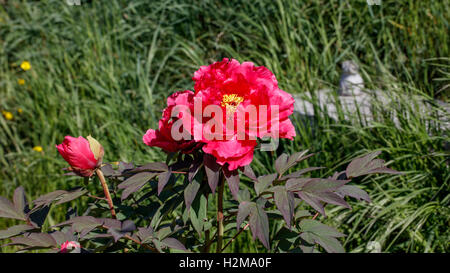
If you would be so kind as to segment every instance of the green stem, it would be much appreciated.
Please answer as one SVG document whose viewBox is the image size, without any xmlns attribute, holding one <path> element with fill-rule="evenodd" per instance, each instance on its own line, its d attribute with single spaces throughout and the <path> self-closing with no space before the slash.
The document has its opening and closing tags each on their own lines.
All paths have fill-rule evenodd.
<svg viewBox="0 0 450 273">
<path fill-rule="evenodd" d="M 219 253 L 222 251 L 222 246 L 224 230 L 223 220 L 224 222 L 223 209 L 223 197 L 225 181 L 224 177 L 223 175 L 218 189 L 218 195 L 217 216 L 217 228 L 218 232 L 217 237 L 217 241 L 216 252 Z"/>
</svg>

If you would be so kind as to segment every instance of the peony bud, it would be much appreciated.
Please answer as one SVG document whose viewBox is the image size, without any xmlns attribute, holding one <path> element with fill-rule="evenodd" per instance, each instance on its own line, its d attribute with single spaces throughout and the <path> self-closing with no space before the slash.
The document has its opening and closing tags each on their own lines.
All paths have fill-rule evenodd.
<svg viewBox="0 0 450 273">
<path fill-rule="evenodd" d="M 79 243 L 75 241 L 65 241 L 61 246 L 60 253 L 67 253 L 68 251 L 72 252 L 72 250 L 76 250 L 73 252 L 77 252 L 79 253 L 81 249 L 81 247 Z"/>
<path fill-rule="evenodd" d="M 80 136 L 77 138 L 70 136 L 66 136 L 62 144 L 56 145 L 56 147 L 63 158 L 72 166 L 68 169 L 79 175 L 85 177 L 89 177 L 93 174 L 95 169 L 101 165 L 104 152 L 103 148 L 99 142 L 90 136 L 86 139 Z"/>
</svg>

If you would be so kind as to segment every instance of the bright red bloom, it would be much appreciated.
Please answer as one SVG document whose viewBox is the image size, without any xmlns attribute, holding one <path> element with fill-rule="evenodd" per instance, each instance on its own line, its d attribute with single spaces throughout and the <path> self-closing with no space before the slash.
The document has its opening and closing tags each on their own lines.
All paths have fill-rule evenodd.
<svg viewBox="0 0 450 273">
<path fill-rule="evenodd" d="M 187 90 L 185 91 L 180 91 L 173 94 L 167 99 L 167 106 L 163 112 L 162 117 L 159 121 L 159 129 L 157 130 L 149 129 L 143 137 L 143 141 L 146 145 L 159 147 L 168 152 L 176 152 L 180 151 L 187 154 L 191 153 L 201 145 L 201 143 L 197 143 L 189 136 L 188 130 L 184 130 L 183 126 L 178 127 L 180 137 L 183 132 L 186 134 L 184 138 L 179 139 L 175 139 L 172 130 L 174 123 L 178 121 L 182 123 L 181 119 L 185 110 L 193 111 L 193 102 L 194 92 Z M 179 109 L 179 113 L 174 112 L 176 105 L 185 107 L 183 109 Z M 172 117 L 173 113 L 175 117 Z"/>
<path fill-rule="evenodd" d="M 70 249 L 70 251 L 75 250 L 80 250 L 81 248 L 80 244 L 78 242 L 74 241 L 65 241 L 61 246 L 60 253 L 67 253 Z"/>
<path fill-rule="evenodd" d="M 99 143 L 98 144 L 97 157 L 94 153 L 91 148 L 89 141 L 81 136 L 77 138 L 70 136 L 66 136 L 64 139 L 62 144 L 56 145 L 56 147 L 63 158 L 69 163 L 71 167 L 70 169 L 79 175 L 87 177 L 91 176 L 96 168 L 100 165 L 103 155 L 103 149 Z"/>
<path fill-rule="evenodd" d="M 233 170 L 241 166 L 247 165 L 252 161 L 254 148 L 257 144 L 256 137 L 269 136 L 275 138 L 287 138 L 292 140 L 296 134 L 295 129 L 289 118 L 294 109 L 294 100 L 292 96 L 278 87 L 278 82 L 270 70 L 263 66 L 257 67 L 251 62 L 245 62 L 241 64 L 236 60 L 224 58 L 221 62 L 217 62 L 208 66 L 203 66 L 194 74 L 195 88 L 195 99 L 202 100 L 202 111 L 209 105 L 216 105 L 222 108 L 223 117 L 216 117 L 216 121 L 223 123 L 221 127 L 221 137 L 213 139 L 204 135 L 204 126 L 214 128 L 214 126 L 205 124 L 205 117 L 200 120 L 194 119 L 193 123 L 201 126 L 194 125 L 193 135 L 196 141 L 205 143 L 202 150 L 217 157 L 217 162 L 222 165 L 229 163 L 228 169 Z M 253 105 L 256 109 L 258 114 L 254 117 L 243 115 Z M 235 122 L 234 128 L 229 129 L 226 125 L 227 119 Z M 245 124 L 244 130 L 237 131 L 239 124 Z M 213 129 L 214 134 L 218 133 Z"/>
</svg>

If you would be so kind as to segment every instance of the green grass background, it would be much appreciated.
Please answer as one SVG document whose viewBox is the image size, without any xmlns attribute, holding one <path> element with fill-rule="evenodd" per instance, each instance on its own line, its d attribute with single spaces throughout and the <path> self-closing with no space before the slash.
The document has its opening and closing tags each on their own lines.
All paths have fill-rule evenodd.
<svg viewBox="0 0 450 273">
<path fill-rule="evenodd" d="M 323 88 L 337 89 L 342 61 L 350 58 L 359 62 L 367 87 L 380 89 L 396 97 L 396 109 L 402 113 L 397 127 L 392 120 L 391 111 L 383 105 L 377 105 L 376 122 L 368 125 L 358 118 L 353 123 L 340 119 L 337 123 L 317 113 L 318 117 L 311 124 L 296 118 L 298 137 L 292 142 L 283 142 L 277 153 L 307 149 L 318 154 L 299 167 L 322 166 L 329 168 L 316 174 L 324 177 L 344 168 L 352 157 L 374 150 L 380 150 L 389 167 L 406 172 L 405 176 L 374 176 L 354 182 L 369 192 L 374 203 L 352 202 L 352 211 L 330 206 L 327 210 L 329 217 L 324 221 L 349 235 L 342 241 L 348 252 L 364 252 L 368 241 L 379 241 L 384 252 L 447 252 L 450 240 L 449 173 L 448 133 L 434 116 L 418 115 L 416 109 L 399 96 L 419 95 L 431 102 L 434 98 L 449 101 L 449 1 L 383 0 L 381 6 L 368 6 L 366 1 L 321 0 L 295 1 L 258 0 L 250 1 L 209 1 L 191 0 L 81 1 L 81 6 L 70 6 L 64 1 L 36 1 L 2 0 L 0 6 L 0 110 L 13 112 L 13 121 L 0 116 L 0 194 L 10 198 L 16 186 L 24 186 L 30 199 L 56 189 L 68 189 L 80 184 L 80 178 L 62 176 L 65 161 L 56 153 L 55 144 L 61 142 L 65 135 L 92 135 L 102 143 L 106 152 L 105 161 L 131 161 L 139 163 L 162 159 L 165 155 L 158 149 L 145 146 L 141 139 L 147 129 L 156 127 L 167 96 L 176 91 L 193 88 L 192 75 L 201 66 L 229 57 L 268 67 L 276 76 L 282 89 L 291 93 L 304 94 Z M 257 152 L 253 164 L 258 172 L 270 171 L 276 154 Z M 261 249 L 251 245 L 251 233 L 247 232 L 227 250 L 245 252 Z M 63 220 L 64 209 L 53 209 L 49 222 Z M 31 62 L 32 69 L 25 72 L 18 67 L 23 60 Z M 0 228 L 4 229 L 14 222 L 0 219 Z M 38 145 L 43 147 L 42 154 L 31 149 Z M 25 85 L 18 85 L 18 78 L 26 79 Z"/>
</svg>

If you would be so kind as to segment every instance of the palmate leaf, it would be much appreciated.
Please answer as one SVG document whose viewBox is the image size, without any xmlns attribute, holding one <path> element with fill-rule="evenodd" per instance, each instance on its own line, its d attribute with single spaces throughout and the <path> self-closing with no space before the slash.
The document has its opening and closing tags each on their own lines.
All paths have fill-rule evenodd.
<svg viewBox="0 0 450 273">
<path fill-rule="evenodd" d="M 148 181 L 155 177 L 159 173 L 145 172 L 140 172 L 136 174 L 135 174 L 127 179 L 123 182 L 118 185 L 119 190 L 120 189 L 124 189 L 121 196 L 121 200 L 125 200 L 129 195 L 137 191 L 143 187 Z"/>
<path fill-rule="evenodd" d="M 125 169 L 123 172 L 124 175 L 135 174 L 141 172 L 164 172 L 169 170 L 169 168 L 167 164 L 163 162 L 154 162 L 143 165 L 133 169 Z"/>
<path fill-rule="evenodd" d="M 253 170 L 250 165 L 247 165 L 243 167 L 240 167 L 240 169 L 243 173 L 245 175 L 254 181 L 257 179 L 257 178 Z"/>
<path fill-rule="evenodd" d="M 298 191 L 300 192 L 296 192 L 299 198 L 306 202 L 308 204 L 317 211 L 321 213 L 322 215 L 326 216 L 323 204 L 322 203 L 317 197 L 311 195 L 306 192 Z"/>
<path fill-rule="evenodd" d="M 345 234 L 339 232 L 333 228 L 324 224 L 323 224 L 316 220 L 309 219 L 305 219 L 301 221 L 299 226 L 302 231 L 305 232 L 309 232 L 314 233 L 318 235 L 336 237 L 336 238 L 345 236 Z"/>
<path fill-rule="evenodd" d="M 312 233 L 311 237 L 327 251 L 327 252 L 332 253 L 345 253 L 345 250 L 342 245 L 336 238 L 328 236 L 320 236 L 313 234 Z"/>
<path fill-rule="evenodd" d="M 203 164 L 203 162 L 202 158 L 196 158 L 189 167 L 188 174 L 188 181 L 191 182 L 197 174 Z"/>
<path fill-rule="evenodd" d="M 26 249 L 35 248 L 33 249 L 41 248 L 45 248 L 56 247 L 58 246 L 56 241 L 50 234 L 44 233 L 26 233 L 26 234 L 20 237 L 15 237 L 11 238 L 11 243 L 7 244 L 8 245 L 20 245 L 25 246 L 28 248 Z"/>
<path fill-rule="evenodd" d="M 249 225 L 252 232 L 253 239 L 258 238 L 263 244 L 267 249 L 270 249 L 269 240 L 269 226 L 268 217 L 264 209 L 264 200 L 258 199 L 258 202 L 243 201 L 239 205 L 237 219 L 237 229 L 239 230 L 242 223 L 249 215 Z"/>
<path fill-rule="evenodd" d="M 257 195 L 259 195 L 269 187 L 270 187 L 277 176 L 277 174 L 268 174 L 270 175 L 266 175 L 258 177 L 256 183 L 254 183 L 254 187 Z"/>
<path fill-rule="evenodd" d="M 325 167 L 310 167 L 292 173 L 287 175 L 282 176 L 280 179 L 282 181 L 289 179 L 295 178 L 299 178 L 299 177 L 308 172 L 310 172 L 316 170 L 322 169 Z"/>
<path fill-rule="evenodd" d="M 168 237 L 170 238 L 166 238 L 161 241 L 162 244 L 170 248 L 176 249 L 184 251 L 187 251 L 186 247 L 178 240 L 174 238 Z"/>
<path fill-rule="evenodd" d="M 249 225 L 252 232 L 253 238 L 253 240 L 256 236 L 263 244 L 266 248 L 270 250 L 269 237 L 269 224 L 268 217 L 262 206 L 256 204 L 252 208 L 251 213 L 250 211 Z"/>
<path fill-rule="evenodd" d="M 381 159 L 375 159 L 382 151 L 376 151 L 365 156 L 359 157 L 355 159 L 348 165 L 346 170 L 346 174 L 348 178 L 358 177 L 364 175 L 376 173 L 402 174 L 403 173 L 387 168 L 385 165 L 385 161 Z"/>
<path fill-rule="evenodd" d="M 368 194 L 363 190 L 355 186 L 349 185 L 344 185 L 335 192 L 343 197 L 346 196 L 350 196 L 359 200 L 363 200 L 369 203 L 371 202 L 371 200 Z"/>
<path fill-rule="evenodd" d="M 136 233 L 142 244 L 143 243 L 147 243 L 151 242 L 152 239 L 154 239 L 154 232 L 153 230 L 150 226 L 145 228 L 143 227 L 139 227 L 137 232 Z"/>
<path fill-rule="evenodd" d="M 236 222 L 237 220 L 237 227 L 236 225 L 237 230 L 239 230 L 242 224 L 242 223 L 248 216 L 252 210 L 253 206 L 257 205 L 256 204 L 252 202 L 248 201 L 244 201 L 239 204 L 237 217 Z"/>
<path fill-rule="evenodd" d="M 19 212 L 20 211 L 24 213 L 26 213 L 28 209 L 28 204 L 24 190 L 22 186 L 21 186 L 17 188 L 16 189 L 14 193 L 13 199 L 15 210 Z"/>
<path fill-rule="evenodd" d="M 234 199 L 237 200 L 238 198 L 237 196 L 239 191 L 239 187 L 240 179 L 239 174 L 237 170 L 230 171 L 226 168 L 223 168 L 222 170 L 229 187 Z"/>
<path fill-rule="evenodd" d="M 159 196 L 162 190 L 163 190 L 165 186 L 168 182 L 169 181 L 172 174 L 172 172 L 170 171 L 165 171 L 167 172 L 160 173 L 158 176 L 158 194 Z"/>
<path fill-rule="evenodd" d="M 0 217 L 7 218 L 9 218 L 21 220 L 26 220 L 25 214 L 20 210 L 21 211 L 16 210 L 16 208 L 14 204 L 9 200 L 5 198 L 0 196 Z"/>
<path fill-rule="evenodd" d="M 346 252 L 345 251 L 341 244 L 336 238 L 340 237 L 344 237 L 345 235 L 337 231 L 333 228 L 323 224 L 315 220 L 309 219 L 305 219 L 301 221 L 299 226 L 302 232 L 301 237 L 306 241 L 310 243 L 314 242 L 320 244 L 327 252 L 338 253 Z"/>
<path fill-rule="evenodd" d="M 192 182 L 188 183 L 188 184 L 184 191 L 184 195 L 185 203 L 187 211 L 189 211 L 191 205 L 196 196 L 198 191 L 200 188 L 200 184 L 195 178 Z"/>
<path fill-rule="evenodd" d="M 69 202 L 82 196 L 88 192 L 87 190 L 80 188 L 66 193 L 60 196 L 62 197 L 54 204 L 57 205 L 62 204 L 68 202 Z"/>
<path fill-rule="evenodd" d="M 133 221 L 129 220 L 126 220 L 120 224 L 120 228 L 116 228 L 112 227 L 108 229 L 108 233 L 110 233 L 113 237 L 116 243 L 120 238 L 121 238 L 126 235 L 129 234 L 136 229 L 136 227 Z M 108 225 L 106 222 L 105 225 Z"/>
<path fill-rule="evenodd" d="M 202 194 L 201 196 L 194 201 L 190 209 L 189 216 L 190 214 L 191 223 L 200 236 L 202 232 L 204 227 L 205 222 L 207 219 L 207 201 L 206 196 Z"/>
<path fill-rule="evenodd" d="M 43 207 L 50 206 L 51 202 L 58 201 L 56 205 L 62 204 L 73 200 L 77 198 L 82 196 L 87 193 L 87 190 L 86 190 L 82 188 L 78 188 L 68 191 L 63 190 L 59 190 L 52 192 L 46 194 L 39 197 L 33 201 L 34 205 L 35 205 L 28 214 L 34 213 L 37 210 L 41 209 Z"/>
<path fill-rule="evenodd" d="M 290 191 L 289 191 L 283 186 L 276 186 L 271 189 L 274 193 L 274 200 L 276 205 L 278 209 L 282 214 L 284 219 L 286 223 L 290 230 L 291 228 L 291 221 L 294 214 L 295 205 L 294 198 L 294 194 Z"/>
<path fill-rule="evenodd" d="M 8 229 L 0 231 L 0 239 L 4 239 L 20 235 L 28 231 L 35 229 L 35 227 L 28 225 L 17 225 L 15 226 L 9 227 Z"/>
<path fill-rule="evenodd" d="M 286 184 L 287 189 L 296 192 L 299 197 L 315 209 L 325 216 L 324 208 L 322 202 L 343 206 L 347 208 L 352 208 L 345 201 L 341 195 L 340 195 L 333 192 L 345 185 L 350 180 L 336 180 L 332 179 L 310 178 L 301 178 L 297 179 L 289 179 Z"/>
<path fill-rule="evenodd" d="M 305 155 L 309 151 L 307 150 L 295 153 L 290 156 L 284 153 L 280 156 L 279 156 L 275 162 L 275 168 L 278 174 L 281 175 L 289 169 L 298 163 L 314 155 L 314 154 Z"/>
<path fill-rule="evenodd" d="M 56 227 L 68 225 L 71 225 L 74 231 L 80 233 L 80 237 L 83 237 L 91 231 L 98 227 L 103 225 L 104 223 L 104 219 L 98 219 L 91 216 L 78 216 L 80 217 L 75 217 L 67 221 L 58 224 L 53 227 Z M 119 224 L 120 226 L 120 224 L 119 220 Z"/>
<path fill-rule="evenodd" d="M 207 176 L 208 182 L 209 185 L 213 194 L 214 194 L 217 186 L 219 182 L 220 172 L 220 166 L 216 161 L 216 160 L 213 156 L 209 154 L 205 154 L 203 158 L 203 163 L 205 167 L 205 171 Z"/>
<path fill-rule="evenodd" d="M 336 180 L 328 179 L 314 178 L 309 181 L 303 185 L 304 186 L 300 189 L 303 191 L 312 192 L 330 192 L 335 190 L 341 187 L 350 181 L 351 180 Z"/>
</svg>

